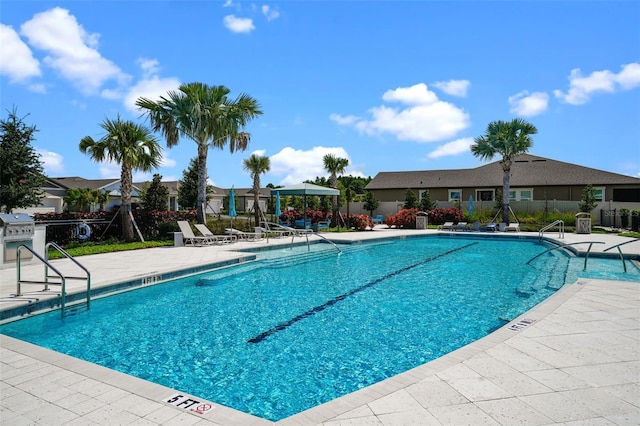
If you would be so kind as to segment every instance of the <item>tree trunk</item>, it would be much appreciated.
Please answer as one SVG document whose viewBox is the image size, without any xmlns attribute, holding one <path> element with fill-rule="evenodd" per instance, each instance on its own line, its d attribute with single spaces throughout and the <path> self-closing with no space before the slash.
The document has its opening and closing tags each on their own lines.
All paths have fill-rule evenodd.
<svg viewBox="0 0 640 426">
<path fill-rule="evenodd" d="M 510 215 L 509 217 L 510 209 L 509 201 L 510 183 L 510 167 L 503 163 L 503 179 L 502 210 L 502 221 L 508 225 L 510 222 Z"/>
<path fill-rule="evenodd" d="M 253 188 L 254 194 L 254 209 L 255 227 L 259 227 L 260 225 L 260 217 L 259 196 L 259 192 L 260 182 L 259 177 L 256 173 L 256 175 L 254 178 Z"/>
<path fill-rule="evenodd" d="M 123 165 L 121 172 L 121 185 L 120 189 L 121 193 L 121 206 L 120 210 L 122 229 L 122 233 L 123 239 L 127 242 L 135 241 L 133 225 L 129 212 L 131 211 L 132 172 L 130 165 Z"/>
<path fill-rule="evenodd" d="M 208 149 L 208 145 L 203 142 L 198 142 L 198 180 L 197 203 L 196 209 L 197 211 L 197 219 L 198 223 L 205 224 L 205 212 L 204 208 L 206 201 L 207 173 L 207 165 L 206 165 Z"/>
</svg>

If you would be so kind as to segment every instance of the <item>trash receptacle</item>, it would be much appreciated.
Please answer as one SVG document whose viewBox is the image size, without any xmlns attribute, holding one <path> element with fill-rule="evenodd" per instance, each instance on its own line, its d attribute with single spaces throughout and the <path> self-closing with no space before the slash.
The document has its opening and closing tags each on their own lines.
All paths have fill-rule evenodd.
<svg viewBox="0 0 640 426">
<path fill-rule="evenodd" d="M 174 246 L 178 247 L 180 246 L 184 246 L 184 243 L 183 236 L 182 232 L 174 232 Z"/>
<path fill-rule="evenodd" d="M 428 227 L 428 217 L 427 213 L 423 212 L 418 212 L 416 218 L 416 229 L 427 229 Z"/>
<path fill-rule="evenodd" d="M 634 210 L 631 214 L 631 230 L 635 232 L 640 232 L 640 213 Z"/>
<path fill-rule="evenodd" d="M 581 212 L 576 214 L 576 234 L 591 234 L 591 214 L 589 213 Z"/>
<path fill-rule="evenodd" d="M 312 228 L 313 232 L 317 233 L 318 231 L 319 233 L 319 226 L 317 222 L 313 224 L 312 223 Z"/>
</svg>

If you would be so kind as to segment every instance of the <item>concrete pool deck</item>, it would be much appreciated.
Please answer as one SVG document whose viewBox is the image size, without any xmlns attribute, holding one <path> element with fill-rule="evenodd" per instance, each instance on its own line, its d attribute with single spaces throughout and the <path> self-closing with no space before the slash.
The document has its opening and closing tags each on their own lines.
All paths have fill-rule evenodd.
<svg viewBox="0 0 640 426">
<path fill-rule="evenodd" d="M 360 390 L 280 421 L 277 425 L 463 425 L 536 425 L 559 424 L 640 425 L 640 286 L 636 283 L 583 279 L 564 287 L 544 302 L 490 335 L 433 361 Z M 0 339 L 0 424 L 93 425 L 140 424 L 256 425 L 273 423 L 190 395 L 174 398 L 180 392 L 2 335 Z M 193 268 L 203 264 L 224 264 L 249 257 L 235 250 L 268 246 L 266 242 L 240 242 L 229 245 L 200 247 L 169 247 L 78 258 L 91 272 L 92 289 L 136 278 L 155 277 L 180 269 Z M 41 286 L 24 287 L 24 298 L 11 297 L 16 291 L 16 268 L 0 269 L 0 311 L 56 296 L 39 291 Z M 431 231 L 385 229 L 384 225 L 372 232 L 325 234 L 333 239 L 364 239 L 438 233 Z M 567 234 L 560 242 L 603 241 L 591 247 L 593 253 L 630 239 L 610 235 L 587 235 Z M 640 253 L 640 241 L 621 246 L 623 253 Z M 23 274 L 42 274 L 42 265 L 24 265 Z M 289 244 L 291 239 L 271 239 L 268 245 Z M 66 273 L 67 261 L 53 261 Z M 69 292 L 85 283 L 69 283 Z M 545 237 L 556 238 L 558 233 L 548 233 Z"/>
</svg>

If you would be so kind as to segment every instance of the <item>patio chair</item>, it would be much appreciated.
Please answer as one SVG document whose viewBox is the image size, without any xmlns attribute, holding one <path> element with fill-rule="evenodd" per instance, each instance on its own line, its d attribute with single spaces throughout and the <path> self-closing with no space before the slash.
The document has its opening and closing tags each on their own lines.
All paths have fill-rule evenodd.
<svg viewBox="0 0 640 426">
<path fill-rule="evenodd" d="M 210 231 L 206 225 L 202 224 L 195 224 L 196 229 L 204 236 L 209 238 L 211 240 L 208 242 L 215 244 L 225 244 L 234 242 L 237 238 L 232 235 L 217 235 Z"/>
<path fill-rule="evenodd" d="M 211 240 L 207 237 L 203 236 L 196 236 L 191 228 L 190 224 L 186 221 L 177 221 L 177 223 L 183 236 L 184 245 L 201 246 L 209 244 Z"/>
<path fill-rule="evenodd" d="M 264 235 L 261 228 L 259 228 L 254 232 L 246 232 L 242 231 L 232 228 L 226 228 L 224 233 L 232 236 L 236 236 L 237 240 L 244 241 L 258 241 L 262 239 Z"/>
<path fill-rule="evenodd" d="M 494 222 L 490 222 L 485 225 L 481 226 L 480 229 L 482 231 L 492 232 L 496 232 L 497 228 L 497 224 Z"/>
<path fill-rule="evenodd" d="M 384 219 L 383 215 L 379 214 L 380 215 L 376 215 L 373 219 L 372 217 L 372 222 L 375 224 L 382 224 L 384 223 Z"/>
<path fill-rule="evenodd" d="M 504 230 L 504 232 L 507 232 L 511 230 L 511 231 L 520 232 L 519 222 L 515 222 L 514 223 L 510 223 L 505 225 Z"/>
<path fill-rule="evenodd" d="M 452 230 L 454 223 L 452 222 L 445 222 L 445 223 L 439 226 L 438 225 L 438 230 Z"/>
<path fill-rule="evenodd" d="M 269 222 L 261 222 L 262 226 L 262 231 L 268 235 L 271 235 L 278 238 L 291 236 L 296 235 L 296 230 L 293 228 L 287 226 Z"/>
<path fill-rule="evenodd" d="M 451 229 L 453 231 L 466 231 L 467 229 L 467 222 L 458 222 L 458 223 L 452 226 Z"/>
</svg>

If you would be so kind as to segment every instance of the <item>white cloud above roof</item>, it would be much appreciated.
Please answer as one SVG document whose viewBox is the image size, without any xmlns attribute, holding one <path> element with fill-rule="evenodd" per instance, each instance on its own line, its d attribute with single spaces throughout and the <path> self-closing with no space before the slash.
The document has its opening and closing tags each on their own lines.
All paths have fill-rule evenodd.
<svg viewBox="0 0 640 426">
<path fill-rule="evenodd" d="M 580 105 L 589 101 L 592 94 L 597 93 L 612 93 L 618 90 L 629 90 L 634 88 L 640 86 L 640 63 L 631 63 L 622 66 L 621 71 L 617 74 L 609 70 L 594 71 L 587 76 L 583 76 L 581 70 L 578 68 L 571 70 L 569 77 L 569 90 L 565 93 L 560 90 L 554 90 L 554 95 L 558 98 L 567 103 L 574 105 Z"/>
<path fill-rule="evenodd" d="M 428 154 L 427 157 L 433 159 L 448 156 L 458 155 L 470 151 L 470 147 L 474 142 L 473 138 L 462 138 L 450 142 L 445 144 L 438 147 L 433 151 Z"/>
<path fill-rule="evenodd" d="M 279 184 L 284 185 L 291 185 L 301 183 L 306 180 L 313 180 L 317 177 L 322 176 L 328 177 L 328 174 L 324 168 L 323 157 L 328 154 L 332 154 L 340 158 L 345 158 L 349 160 L 349 156 L 344 148 L 340 147 L 329 147 L 317 146 L 307 150 L 300 150 L 290 147 L 286 147 L 277 153 L 270 157 L 271 168 L 270 174 L 280 178 Z M 350 174 L 348 167 L 346 175 Z"/>
<path fill-rule="evenodd" d="M 44 173 L 49 176 L 53 175 L 57 175 L 64 174 L 64 157 L 56 152 L 49 151 L 45 149 L 40 149 L 36 148 L 36 152 L 40 155 L 40 160 L 43 164 Z"/>
<path fill-rule="evenodd" d="M 331 119 L 339 124 L 353 126 L 360 131 L 369 135 L 388 133 L 394 136 L 399 140 L 404 140 L 420 142 L 432 142 L 451 138 L 470 125 L 469 115 L 462 109 L 451 103 L 439 100 L 436 94 L 428 89 L 427 84 L 420 83 L 409 87 L 401 87 L 386 91 L 382 97 L 384 101 L 403 104 L 399 107 L 383 105 L 369 109 L 371 117 L 369 120 L 357 118 L 353 115 L 342 116 L 338 114 L 331 114 Z"/>
<path fill-rule="evenodd" d="M 511 107 L 510 111 L 515 114 L 524 117 L 530 117 L 538 115 L 547 110 L 549 99 L 549 95 L 544 92 L 538 92 L 530 93 L 526 90 L 520 92 L 517 94 L 508 98 L 509 103 Z"/>
</svg>

